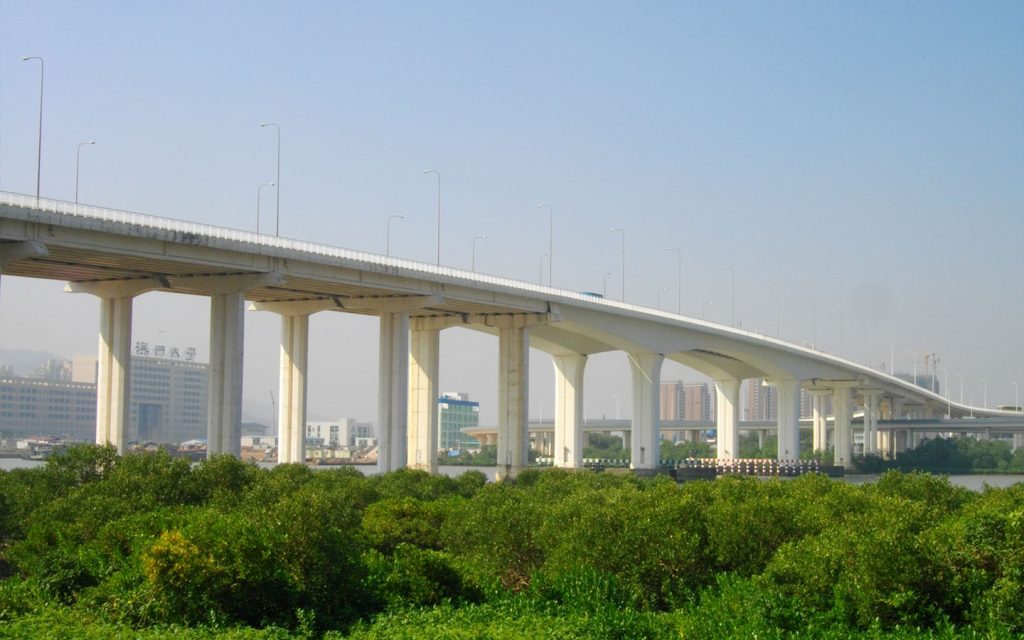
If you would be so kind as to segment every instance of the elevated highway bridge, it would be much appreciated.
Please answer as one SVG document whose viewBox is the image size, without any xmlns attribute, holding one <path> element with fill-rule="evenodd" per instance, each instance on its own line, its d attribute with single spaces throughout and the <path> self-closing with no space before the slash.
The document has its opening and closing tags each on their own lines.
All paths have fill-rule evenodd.
<svg viewBox="0 0 1024 640">
<path fill-rule="evenodd" d="M 498 426 L 499 477 L 517 474 L 527 460 L 528 362 L 530 346 L 552 355 L 555 371 L 554 457 L 556 466 L 580 467 L 582 455 L 584 372 L 588 356 L 616 350 L 627 353 L 632 373 L 632 416 L 629 432 L 633 468 L 655 468 L 661 428 L 658 412 L 661 366 L 666 359 L 691 367 L 715 381 L 717 456 L 736 457 L 740 424 L 738 419 L 740 382 L 747 378 L 764 378 L 778 390 L 778 441 L 781 460 L 799 456 L 799 395 L 802 388 L 812 395 L 814 447 L 824 449 L 827 441 L 823 399 L 831 396 L 834 416 L 832 443 L 837 463 L 849 460 L 853 405 L 862 406 L 868 451 L 892 449 L 881 419 L 952 417 L 1014 417 L 1013 413 L 958 404 L 920 387 L 843 358 L 740 329 L 574 292 L 441 266 L 184 221 L 0 192 L 0 274 L 65 281 L 67 291 L 94 295 L 101 307 L 96 441 L 123 449 L 127 440 L 129 363 L 133 297 L 152 290 L 204 296 L 211 298 L 208 439 L 209 453 L 238 453 L 240 445 L 244 309 L 272 311 L 281 316 L 281 369 L 278 426 L 280 462 L 303 461 L 309 315 L 327 311 L 378 316 L 380 320 L 378 430 L 381 468 L 436 468 L 439 333 L 457 325 L 498 336 L 499 355 Z"/>
</svg>

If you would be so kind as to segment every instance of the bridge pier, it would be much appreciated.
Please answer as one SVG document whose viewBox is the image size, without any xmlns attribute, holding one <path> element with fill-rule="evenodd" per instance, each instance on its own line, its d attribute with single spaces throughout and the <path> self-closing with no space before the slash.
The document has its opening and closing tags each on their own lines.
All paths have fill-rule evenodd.
<svg viewBox="0 0 1024 640">
<path fill-rule="evenodd" d="M 740 380 L 735 378 L 723 378 L 715 380 L 716 394 L 716 458 L 721 459 L 730 459 L 738 457 L 739 449 L 739 428 Z"/>
<path fill-rule="evenodd" d="M 812 445 L 812 450 L 816 452 L 823 452 L 827 450 L 827 422 L 824 407 L 824 401 L 825 397 L 831 391 L 823 389 L 810 389 L 808 392 L 811 399 Z"/>
<path fill-rule="evenodd" d="M 110 444 L 115 446 L 119 454 L 124 454 L 130 417 L 129 385 L 130 381 L 131 338 L 133 297 L 101 298 L 97 378 L 97 424 L 96 443 L 101 445 Z"/>
<path fill-rule="evenodd" d="M 578 354 L 552 356 L 555 370 L 554 464 L 556 467 L 577 468 L 582 467 L 583 437 L 583 407 L 584 371 L 588 356 Z"/>
<path fill-rule="evenodd" d="M 792 460 L 799 459 L 800 455 L 799 424 L 799 397 L 801 385 L 800 381 L 795 379 L 778 379 L 771 381 L 776 389 L 778 401 L 777 426 L 777 460 Z"/>
<path fill-rule="evenodd" d="M 833 435 L 834 449 L 834 465 L 838 467 L 846 467 L 850 462 L 852 448 L 850 422 L 851 417 L 850 402 L 850 384 L 840 383 L 833 388 L 833 401 L 834 423 Z"/>
<path fill-rule="evenodd" d="M 211 294 L 209 388 L 208 397 L 208 455 L 227 453 L 236 456 L 240 454 L 244 320 L 244 291 Z"/>
<path fill-rule="evenodd" d="M 378 467 L 383 473 L 404 467 L 408 460 L 408 415 L 410 350 L 409 345 L 409 313 L 382 313 L 380 318 L 378 410 Z"/>
<path fill-rule="evenodd" d="M 882 391 L 878 390 L 867 389 L 862 391 L 864 412 L 864 454 L 876 455 L 879 453 L 877 424 L 879 416 L 879 397 Z"/>
<path fill-rule="evenodd" d="M 656 469 L 659 463 L 660 453 L 660 373 L 664 359 L 664 355 L 648 352 L 628 353 L 631 366 L 633 398 L 633 413 L 631 429 L 631 460 L 630 467 L 634 469 Z"/>
<path fill-rule="evenodd" d="M 407 467 L 424 470 L 435 474 L 437 470 L 438 420 L 439 338 L 440 330 L 432 327 L 420 328 L 411 323 L 412 329 L 410 333 L 408 397 L 408 438 Z"/>
<path fill-rule="evenodd" d="M 309 315 L 281 315 L 281 335 L 278 422 L 278 463 L 305 463 L 305 447 L 308 357 L 308 337 Z"/>
<path fill-rule="evenodd" d="M 496 476 L 497 481 L 517 477 L 527 463 L 529 447 L 527 423 L 528 411 L 529 329 L 523 326 L 499 327 L 499 367 L 497 471 Z"/>
</svg>

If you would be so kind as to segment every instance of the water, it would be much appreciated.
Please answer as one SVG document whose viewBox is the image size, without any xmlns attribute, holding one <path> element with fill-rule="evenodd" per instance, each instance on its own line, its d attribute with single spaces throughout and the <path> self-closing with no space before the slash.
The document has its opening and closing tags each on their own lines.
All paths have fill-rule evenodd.
<svg viewBox="0 0 1024 640">
<path fill-rule="evenodd" d="M 981 474 L 977 475 L 948 475 L 951 484 L 975 491 L 981 491 L 987 485 L 994 488 L 1005 488 L 1024 481 L 1024 474 Z M 496 468 L 480 466 L 453 466 L 443 465 L 439 467 L 439 472 L 450 477 L 456 477 L 467 471 L 474 470 L 484 473 L 490 482 L 495 479 Z M 20 468 L 31 468 L 40 466 L 46 463 L 40 461 L 26 460 L 19 458 L 0 458 L 0 470 L 10 470 Z M 874 482 L 879 478 L 879 474 L 849 474 L 840 480 L 856 484 L 862 484 Z M 378 473 L 379 469 L 374 465 L 359 465 L 355 467 L 365 475 L 372 475 Z"/>
</svg>

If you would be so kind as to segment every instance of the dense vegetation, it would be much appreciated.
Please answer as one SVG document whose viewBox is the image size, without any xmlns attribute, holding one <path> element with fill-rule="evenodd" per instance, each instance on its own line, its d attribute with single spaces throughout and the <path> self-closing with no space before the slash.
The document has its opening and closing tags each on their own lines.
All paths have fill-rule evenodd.
<svg viewBox="0 0 1024 640">
<path fill-rule="evenodd" d="M 1024 485 L 975 493 L 954 487 L 940 477 L 889 472 L 876 483 L 858 486 L 809 475 L 788 482 L 729 478 L 678 485 L 669 479 L 555 470 L 525 472 L 515 483 L 489 484 L 475 471 L 453 479 L 405 470 L 368 479 L 351 470 L 316 470 L 289 464 L 266 470 L 223 456 L 194 466 L 161 453 L 117 456 L 109 449 L 82 446 L 50 459 L 44 467 L 0 473 L 0 637 L 105 638 L 425 638 L 752 638 L 819 637 L 934 638 L 1017 637 L 1024 632 Z"/>
</svg>

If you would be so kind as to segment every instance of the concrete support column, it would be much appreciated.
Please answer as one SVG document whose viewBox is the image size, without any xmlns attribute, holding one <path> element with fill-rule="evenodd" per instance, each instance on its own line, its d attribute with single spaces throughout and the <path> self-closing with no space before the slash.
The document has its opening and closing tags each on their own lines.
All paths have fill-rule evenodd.
<svg viewBox="0 0 1024 640">
<path fill-rule="evenodd" d="M 378 467 L 383 473 L 406 466 L 408 460 L 408 410 L 409 388 L 409 313 L 385 313 L 380 316 L 378 409 Z"/>
<path fill-rule="evenodd" d="M 631 427 L 631 469 L 657 469 L 660 459 L 660 373 L 664 357 L 660 354 L 642 352 L 627 354 L 631 365 L 633 396 L 633 413 Z"/>
<path fill-rule="evenodd" d="M 100 445 L 113 444 L 119 453 L 124 453 L 130 416 L 129 396 L 132 314 L 132 297 L 119 298 L 101 298 L 97 383 L 97 420 L 96 443 Z"/>
<path fill-rule="evenodd" d="M 892 414 L 890 419 L 895 420 L 904 417 L 904 403 L 902 398 L 892 397 L 890 400 L 891 412 Z"/>
<path fill-rule="evenodd" d="M 716 441 L 716 457 L 720 459 L 732 459 L 738 457 L 739 449 L 739 434 L 740 380 L 735 378 L 715 379 L 716 395 L 716 424 L 717 428 Z"/>
<path fill-rule="evenodd" d="M 577 468 L 582 466 L 583 439 L 583 389 L 584 373 L 587 357 L 579 354 L 552 356 L 555 372 L 554 464 L 555 467 Z"/>
<path fill-rule="evenodd" d="M 864 454 L 878 455 L 879 451 L 879 439 L 877 425 L 879 417 L 879 397 L 881 392 L 876 390 L 862 390 L 864 413 Z"/>
<path fill-rule="evenodd" d="M 409 354 L 408 417 L 408 434 L 407 467 L 424 470 L 433 473 L 437 473 L 438 430 L 439 329 L 415 329 L 410 332 Z"/>
<path fill-rule="evenodd" d="M 218 293 L 211 296 L 211 312 L 208 410 L 208 455 L 226 453 L 238 456 L 240 452 L 243 362 L 244 315 L 244 294 L 240 292 Z"/>
<path fill-rule="evenodd" d="M 1013 435 L 1012 446 L 1013 451 L 1024 447 L 1024 434 L 1020 433 L 1016 433 Z"/>
<path fill-rule="evenodd" d="M 799 421 L 800 392 L 801 384 L 799 380 L 793 379 L 777 379 L 771 382 L 776 389 L 778 401 L 777 438 L 778 445 L 777 460 L 797 460 L 800 456 Z"/>
<path fill-rule="evenodd" d="M 499 329 L 499 368 L 497 472 L 495 477 L 498 481 L 516 477 L 528 462 L 529 441 L 527 427 L 528 415 L 529 329 L 524 327 L 504 327 Z"/>
<path fill-rule="evenodd" d="M 834 449 L 834 465 L 844 467 L 850 464 L 852 447 L 852 442 L 850 424 L 851 415 L 850 398 L 850 390 L 848 386 L 837 385 L 833 391 L 834 431 L 833 435 Z"/>
<path fill-rule="evenodd" d="M 281 333 L 278 424 L 278 463 L 305 463 L 306 400 L 308 360 L 308 337 L 309 315 L 281 315 Z"/>
<path fill-rule="evenodd" d="M 891 430 L 879 430 L 878 435 L 879 455 L 881 455 L 884 459 L 889 460 L 893 459 L 893 452 L 892 448 L 893 440 Z"/>
<path fill-rule="evenodd" d="M 827 434 L 827 422 L 825 412 L 825 398 L 826 394 L 831 393 L 827 390 L 813 389 L 808 392 L 811 398 L 812 450 L 816 452 L 822 452 L 826 451 L 828 447 Z"/>
</svg>

